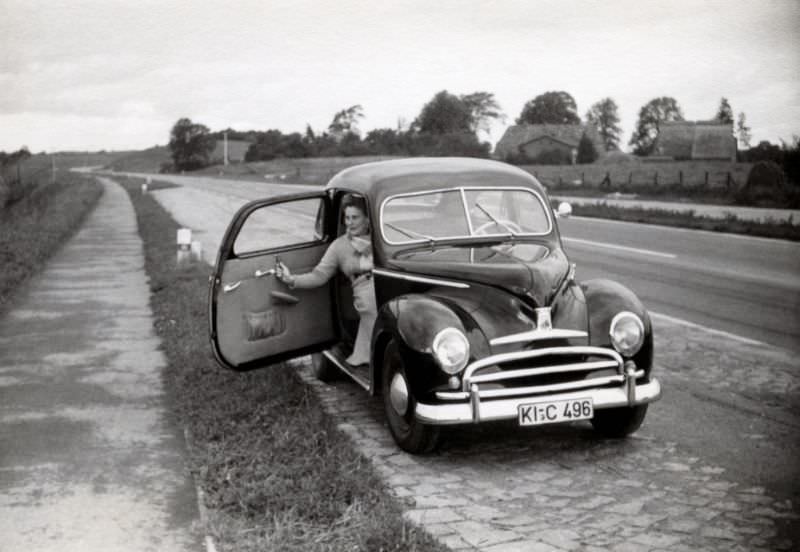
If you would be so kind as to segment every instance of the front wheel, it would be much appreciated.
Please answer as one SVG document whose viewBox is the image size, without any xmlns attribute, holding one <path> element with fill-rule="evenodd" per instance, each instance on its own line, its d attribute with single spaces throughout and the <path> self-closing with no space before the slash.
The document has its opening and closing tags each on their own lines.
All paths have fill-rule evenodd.
<svg viewBox="0 0 800 552">
<path fill-rule="evenodd" d="M 598 410 L 594 412 L 594 417 L 591 422 L 595 430 L 603 436 L 611 438 L 623 438 L 635 432 L 642 425 L 648 408 L 648 403 L 631 407 L 623 407 Z"/>
<path fill-rule="evenodd" d="M 397 342 L 393 339 L 389 343 L 384 353 L 382 372 L 382 392 L 384 407 L 390 431 L 394 439 L 400 448 L 412 454 L 420 454 L 429 452 L 435 449 L 440 439 L 440 427 L 420 423 L 415 417 L 414 413 L 416 401 L 411 392 L 407 379 L 407 374 L 404 361 L 401 355 Z"/>
</svg>

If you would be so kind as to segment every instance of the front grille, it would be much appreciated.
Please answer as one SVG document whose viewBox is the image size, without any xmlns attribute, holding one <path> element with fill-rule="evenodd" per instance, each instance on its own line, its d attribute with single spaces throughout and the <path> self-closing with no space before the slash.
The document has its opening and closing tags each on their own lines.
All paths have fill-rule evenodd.
<svg viewBox="0 0 800 552">
<path fill-rule="evenodd" d="M 623 358 L 615 351 L 605 348 L 585 346 L 564 346 L 497 354 L 475 361 L 466 367 L 462 381 L 462 391 L 458 393 L 438 393 L 440 398 L 449 399 L 462 398 L 476 386 L 482 399 L 561 392 L 624 384 Z"/>
</svg>

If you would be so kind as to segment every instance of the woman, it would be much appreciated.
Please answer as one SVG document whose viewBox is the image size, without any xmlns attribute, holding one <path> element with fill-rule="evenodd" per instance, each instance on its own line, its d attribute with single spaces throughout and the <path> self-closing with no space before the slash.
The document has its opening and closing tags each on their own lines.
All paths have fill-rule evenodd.
<svg viewBox="0 0 800 552">
<path fill-rule="evenodd" d="M 332 243 L 316 267 L 310 272 L 294 276 L 282 262 L 278 263 L 276 277 L 291 288 L 307 289 L 324 285 L 339 270 L 350 279 L 353 288 L 354 306 L 360 316 L 358 330 L 352 354 L 346 359 L 347 363 L 354 366 L 369 363 L 370 345 L 372 331 L 377 315 L 377 311 L 372 274 L 373 266 L 370 227 L 363 198 L 347 195 L 342 202 L 346 232 Z"/>
</svg>

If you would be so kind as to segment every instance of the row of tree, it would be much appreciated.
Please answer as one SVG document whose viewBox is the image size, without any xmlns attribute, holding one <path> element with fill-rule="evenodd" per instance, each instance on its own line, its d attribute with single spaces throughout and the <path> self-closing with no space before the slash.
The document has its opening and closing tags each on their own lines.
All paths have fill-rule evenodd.
<svg viewBox="0 0 800 552">
<path fill-rule="evenodd" d="M 191 170 L 207 165 L 216 142 L 226 132 L 229 139 L 243 139 L 253 143 L 246 155 L 246 161 L 270 160 L 279 157 L 350 156 L 359 155 L 449 155 L 488 156 L 491 145 L 478 139 L 479 130 L 488 134 L 494 121 L 505 122 L 506 117 L 492 93 L 481 91 L 458 96 L 444 90 L 434 95 L 410 125 L 398 124 L 396 128 L 378 128 L 363 135 L 358 125 L 364 117 L 362 105 L 354 105 L 337 112 L 325 131 L 317 133 L 308 125 L 304 133 L 285 134 L 278 130 L 257 131 L 222 131 L 212 134 L 207 127 L 184 118 L 179 120 L 172 129 L 169 144 L 175 167 L 179 170 Z M 629 143 L 636 155 L 652 155 L 660 123 L 683 120 L 683 112 L 674 97 L 659 97 L 651 100 L 640 109 L 637 124 Z M 548 91 L 525 103 L 515 124 L 582 124 L 574 98 L 566 91 Z M 596 129 L 607 152 L 619 150 L 622 131 L 616 102 L 611 98 L 604 98 L 591 106 L 585 115 L 585 124 Z M 740 113 L 736 132 L 742 148 L 749 147 L 750 136 L 744 113 Z M 733 124 L 733 111 L 727 99 L 722 97 L 715 120 Z M 579 146 L 579 157 L 590 162 L 597 155 L 588 139 Z"/>
</svg>

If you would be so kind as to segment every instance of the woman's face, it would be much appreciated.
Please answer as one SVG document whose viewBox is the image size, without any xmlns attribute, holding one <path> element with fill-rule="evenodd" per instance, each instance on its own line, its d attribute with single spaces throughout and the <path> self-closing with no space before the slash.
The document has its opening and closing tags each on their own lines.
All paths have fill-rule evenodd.
<svg viewBox="0 0 800 552">
<path fill-rule="evenodd" d="M 366 232 L 367 228 L 367 218 L 364 212 L 359 208 L 355 206 L 347 206 L 345 209 L 345 216 L 344 214 L 345 225 L 348 231 L 352 234 L 357 234 Z"/>
</svg>

